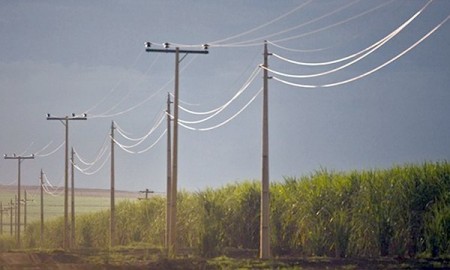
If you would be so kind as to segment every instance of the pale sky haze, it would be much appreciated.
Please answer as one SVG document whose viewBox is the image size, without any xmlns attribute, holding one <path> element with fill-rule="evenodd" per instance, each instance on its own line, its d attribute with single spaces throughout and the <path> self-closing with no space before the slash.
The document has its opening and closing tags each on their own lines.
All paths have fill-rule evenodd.
<svg viewBox="0 0 450 270">
<path fill-rule="evenodd" d="M 205 112 L 217 108 L 231 100 L 249 78 L 253 78 L 247 88 L 217 116 L 198 124 L 187 124 L 198 129 L 213 127 L 233 116 L 255 96 L 262 85 L 262 73 L 258 66 L 263 62 L 263 40 L 269 40 L 269 52 L 292 61 L 323 64 L 366 50 L 354 57 L 329 65 L 309 66 L 290 63 L 273 55 L 269 57 L 269 68 L 281 73 L 306 76 L 325 72 L 340 67 L 337 71 L 311 78 L 292 78 L 269 72 L 270 76 L 300 85 L 327 85 L 353 78 L 376 68 L 397 56 L 424 37 L 418 45 L 388 65 L 360 79 L 333 87 L 304 88 L 285 84 L 274 78 L 269 81 L 270 147 L 270 181 L 282 181 L 285 176 L 299 177 L 324 168 L 337 171 L 382 168 L 409 163 L 450 160 L 450 26 L 447 20 L 450 13 L 450 0 L 434 0 L 356 1 L 352 0 L 220 1 L 119 1 L 0 1 L 0 154 L 38 154 L 35 160 L 25 160 L 22 165 L 22 181 L 24 185 L 37 185 L 41 167 L 53 185 L 63 185 L 64 155 L 63 147 L 49 156 L 64 140 L 64 126 L 58 121 L 46 121 L 47 112 L 55 116 L 88 113 L 88 121 L 70 121 L 70 144 L 87 164 L 94 161 L 102 149 L 106 151 L 86 173 L 93 172 L 105 162 L 105 166 L 92 176 L 76 171 L 76 187 L 109 188 L 109 148 L 102 148 L 109 135 L 111 122 L 115 121 L 129 138 L 136 139 L 147 134 L 166 107 L 167 92 L 173 92 L 174 54 L 145 52 L 144 42 L 151 41 L 157 49 L 164 42 L 193 46 L 183 48 L 201 49 L 200 44 L 211 44 L 208 55 L 189 55 L 181 61 L 180 90 L 181 105 L 190 111 Z M 180 127 L 179 150 L 179 188 L 194 191 L 238 181 L 261 179 L 261 136 L 262 98 L 259 94 L 249 106 L 228 123 L 209 131 L 194 131 Z M 162 135 L 161 139 L 152 149 L 141 154 L 130 154 L 116 146 L 116 189 L 136 191 L 147 188 L 161 192 L 165 191 L 166 163 L 166 137 Z M 0 185 L 17 185 L 17 161 L 0 160 Z M 165 129 L 165 119 L 146 140 L 129 150 L 139 152 L 154 143 Z M 209 115 L 193 115 L 180 110 L 180 119 L 191 121 L 202 119 Z M 126 146 L 139 143 L 125 138 L 116 133 L 117 141 Z M 370 47 L 380 41 L 387 41 L 371 52 Z M 77 159 L 76 164 L 82 168 L 89 167 Z M 354 64 L 342 67 L 360 57 Z"/>
</svg>

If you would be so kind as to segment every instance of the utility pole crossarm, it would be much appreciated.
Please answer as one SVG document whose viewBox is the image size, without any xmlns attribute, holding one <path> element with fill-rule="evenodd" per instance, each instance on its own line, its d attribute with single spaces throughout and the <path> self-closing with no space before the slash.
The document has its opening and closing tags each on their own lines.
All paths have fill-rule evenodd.
<svg viewBox="0 0 450 270">
<path fill-rule="evenodd" d="M 209 52 L 210 51 L 204 50 L 205 51 L 191 50 L 184 50 L 180 49 L 179 52 L 180 53 L 197 54 L 208 54 Z M 154 49 L 146 48 L 146 51 L 149 52 L 159 52 L 170 53 L 174 53 L 177 51 L 173 49 Z"/>
<path fill-rule="evenodd" d="M 34 159 L 34 154 L 27 156 L 16 156 L 14 153 L 13 156 L 8 156 L 6 153 L 4 156 L 4 159 L 16 159 L 20 160 L 27 159 Z"/>
<path fill-rule="evenodd" d="M 47 120 L 87 120 L 87 114 L 85 113 L 81 115 L 81 116 L 73 114 L 69 117 L 70 116 L 60 117 L 52 116 L 49 114 L 47 114 Z"/>
<path fill-rule="evenodd" d="M 207 54 L 210 52 L 208 51 L 209 45 L 207 44 L 203 44 L 202 46 L 204 50 L 193 50 L 179 49 L 178 47 L 175 49 L 168 48 L 170 47 L 170 44 L 166 42 L 166 43 L 163 44 L 164 48 L 165 49 L 157 49 L 151 48 L 152 44 L 151 42 L 145 42 L 145 48 L 147 52 L 155 52 L 172 53 L 176 53 L 178 50 L 178 53 L 182 53 L 191 54 L 191 53 L 196 54 Z"/>
</svg>

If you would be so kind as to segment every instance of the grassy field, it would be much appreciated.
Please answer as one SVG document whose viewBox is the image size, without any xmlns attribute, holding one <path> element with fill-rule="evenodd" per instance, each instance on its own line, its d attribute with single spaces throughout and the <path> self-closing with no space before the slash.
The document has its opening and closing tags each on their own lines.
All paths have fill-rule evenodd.
<svg viewBox="0 0 450 270">
<path fill-rule="evenodd" d="M 109 209 L 110 205 L 110 190 L 92 189 L 75 189 L 75 214 L 80 214 L 89 213 Z M 27 224 L 40 220 L 40 191 L 38 186 L 24 186 L 22 189 L 21 199 L 24 200 L 25 189 L 27 192 Z M 44 220 L 47 221 L 56 217 L 60 217 L 64 215 L 64 193 L 62 188 L 55 196 L 44 192 Z M 13 202 L 17 193 L 17 186 L 10 186 L 0 185 L 0 202 L 2 202 L 3 210 L 3 233 L 10 233 L 10 210 L 8 210 L 12 198 Z M 124 200 L 137 200 L 140 195 L 138 192 L 116 191 L 116 204 Z M 21 212 L 21 223 L 24 224 L 24 216 L 25 210 L 24 205 L 22 205 Z M 69 213 L 70 211 L 70 195 L 69 197 Z"/>
<path fill-rule="evenodd" d="M 58 269 L 77 266 L 84 269 L 127 269 L 129 265 L 136 269 L 354 269 L 450 269 L 450 164 L 446 162 L 416 164 L 408 164 L 387 169 L 344 172 L 331 172 L 324 169 L 300 178 L 286 178 L 284 182 L 271 183 L 271 242 L 274 261 L 258 260 L 260 208 L 261 187 L 259 181 L 245 181 L 229 184 L 223 187 L 194 192 L 180 191 L 177 197 L 177 231 L 178 257 L 168 261 L 164 248 L 166 219 L 165 213 L 166 203 L 164 196 L 155 196 L 147 200 L 136 200 L 137 193 L 130 199 L 118 199 L 116 210 L 116 234 L 114 248 L 110 247 L 110 216 L 106 210 L 109 206 L 109 191 L 78 190 L 74 248 L 68 252 L 61 252 L 64 234 L 62 218 L 47 218 L 42 242 L 38 222 L 28 225 L 23 237 L 21 250 L 17 250 L 14 238 L 7 235 L 0 236 L 0 269 L 17 261 L 24 263 L 28 255 L 33 266 L 37 257 L 42 258 L 41 269 Z M 56 196 L 53 203 L 59 208 L 57 216 L 62 216 L 62 196 Z M 52 209 L 51 198 L 45 201 L 47 212 Z M 38 208 L 37 196 L 30 192 L 29 198 L 34 198 L 29 207 L 35 202 Z M 10 196 L 15 194 L 15 189 L 11 187 Z M 40 254 L 47 249 L 50 254 Z"/>
</svg>

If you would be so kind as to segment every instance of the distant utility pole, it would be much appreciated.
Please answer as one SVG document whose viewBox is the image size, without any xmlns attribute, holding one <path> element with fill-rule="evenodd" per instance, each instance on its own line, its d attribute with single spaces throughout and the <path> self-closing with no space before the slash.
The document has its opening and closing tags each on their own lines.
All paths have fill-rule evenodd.
<svg viewBox="0 0 450 270">
<path fill-rule="evenodd" d="M 116 232 L 115 234 L 116 229 L 115 212 L 115 176 L 114 145 L 115 145 L 114 138 L 114 131 L 115 127 L 114 125 L 114 121 L 112 121 L 111 126 L 111 171 L 110 180 L 111 184 L 110 197 L 110 245 L 111 247 L 115 245 L 116 243 L 115 238 L 116 240 Z"/>
<path fill-rule="evenodd" d="M 172 103 L 170 99 L 170 93 L 168 93 L 167 102 L 167 108 L 166 112 L 167 122 L 167 176 L 166 199 L 167 203 L 166 210 L 166 223 L 165 246 L 167 250 L 169 247 L 169 240 L 170 222 L 171 196 L 171 157 L 172 159 L 171 152 L 171 115 L 170 104 Z"/>
<path fill-rule="evenodd" d="M 3 233 L 3 210 L 4 212 L 3 206 L 1 201 L 0 203 L 0 235 L 4 234 Z"/>
<path fill-rule="evenodd" d="M 66 250 L 70 248 L 70 244 L 68 228 L 69 227 L 68 218 L 68 187 L 69 183 L 68 176 L 68 164 L 69 160 L 68 155 L 69 149 L 68 151 L 69 139 L 69 120 L 87 120 L 87 115 L 83 114 L 82 116 L 78 116 L 74 114 L 70 117 L 69 116 L 61 117 L 53 117 L 49 114 L 47 114 L 47 120 L 58 120 L 62 122 L 65 126 L 65 176 L 64 199 L 64 219 L 63 242 L 63 248 Z"/>
<path fill-rule="evenodd" d="M 180 50 L 178 46 L 174 49 L 170 49 L 170 43 L 164 43 L 164 49 L 151 49 L 151 42 L 145 42 L 146 52 L 152 52 L 175 53 L 175 78 L 174 101 L 174 111 L 173 146 L 172 163 L 171 182 L 172 180 L 170 196 L 171 200 L 170 229 L 169 234 L 169 245 L 168 252 L 170 257 L 175 257 L 177 252 L 176 229 L 176 224 L 177 220 L 176 216 L 177 208 L 177 192 L 178 170 L 178 115 L 179 93 L 179 64 L 187 54 L 208 54 L 208 44 L 203 45 L 203 50 Z M 180 61 L 179 54 L 184 53 L 185 55 Z"/>
<path fill-rule="evenodd" d="M 21 166 L 22 160 L 30 159 L 34 159 L 34 155 L 26 156 L 24 156 L 13 154 L 13 156 L 7 156 L 5 153 L 4 158 L 5 159 L 14 159 L 18 161 L 18 189 L 17 200 L 18 204 L 17 213 L 17 230 L 16 234 L 17 238 L 16 240 L 17 244 L 17 247 L 20 248 L 20 218 L 21 212 L 20 214 L 21 188 Z"/>
<path fill-rule="evenodd" d="M 71 224 L 70 228 L 71 236 L 70 246 L 75 248 L 75 194 L 74 190 L 75 182 L 75 177 L 74 172 L 75 174 L 74 161 L 74 150 L 72 146 L 71 149 Z"/>
<path fill-rule="evenodd" d="M 12 198 L 10 201 L 10 209 L 9 207 L 10 211 L 10 234 L 12 237 L 13 233 L 13 213 L 14 213 L 13 211 L 15 210 Z"/>
<path fill-rule="evenodd" d="M 2 214 L 8 210 L 8 208 L 3 208 L 3 202 L 0 202 L 0 235 L 4 234 L 3 233 L 3 229 L 4 225 L 3 218 L 4 214 Z"/>
<path fill-rule="evenodd" d="M 141 193 L 145 193 L 145 198 L 147 201 L 148 197 L 148 194 L 150 194 L 154 193 L 154 191 L 147 189 L 143 191 L 138 191 Z"/>
<path fill-rule="evenodd" d="M 0 235 L 4 234 L 3 233 L 3 226 L 4 228 L 3 224 L 4 225 L 3 221 L 3 217 L 4 215 L 2 214 L 8 210 L 7 208 L 3 208 L 3 202 L 0 202 Z"/>
<path fill-rule="evenodd" d="M 44 178 L 43 171 L 41 168 L 40 175 L 40 241 L 41 247 L 43 246 L 44 228 L 44 192 L 43 188 L 44 184 Z"/>
<path fill-rule="evenodd" d="M 268 66 L 268 57 L 269 55 L 267 47 L 267 40 L 264 44 L 263 83 L 263 110 L 262 145 L 262 172 L 261 207 L 260 234 L 260 259 L 270 259 L 270 230 L 269 226 L 270 222 L 270 208 L 269 204 L 270 200 L 269 186 L 269 143 L 268 120 L 268 74 L 267 70 Z"/>
<path fill-rule="evenodd" d="M 17 202 L 17 195 L 15 195 L 14 202 L 14 213 L 16 228 L 16 229 L 15 233 L 17 237 L 18 231 L 20 234 L 20 223 L 18 223 L 18 218 L 17 209 L 20 208 L 18 203 Z M 17 232 L 17 227 L 19 227 L 19 229 Z"/>
<path fill-rule="evenodd" d="M 27 192 L 28 191 L 24 190 L 24 199 L 22 200 L 24 204 L 24 231 L 26 231 L 27 221 Z M 19 204 L 20 206 L 20 203 Z"/>
<path fill-rule="evenodd" d="M 28 200 L 27 198 L 27 194 L 28 194 L 26 190 L 25 189 L 24 195 L 24 199 L 22 200 L 24 204 L 24 231 L 26 230 L 27 224 L 27 207 L 28 201 L 32 201 L 33 200 Z"/>
</svg>

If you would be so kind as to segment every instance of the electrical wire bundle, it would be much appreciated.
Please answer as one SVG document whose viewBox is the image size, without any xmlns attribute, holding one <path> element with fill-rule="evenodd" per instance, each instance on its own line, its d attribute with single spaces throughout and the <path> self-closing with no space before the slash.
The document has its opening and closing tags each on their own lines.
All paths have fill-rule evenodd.
<svg viewBox="0 0 450 270">
<path fill-rule="evenodd" d="M 319 77 L 327 75 L 344 69 L 364 59 L 384 45 L 399 34 L 403 30 L 425 10 L 432 1 L 429 1 L 417 12 L 410 18 L 396 29 L 380 40 L 374 43 L 366 48 L 348 56 L 341 58 L 323 62 L 304 62 L 292 60 L 275 53 L 271 54 L 275 57 L 287 63 L 305 67 L 327 66 L 347 61 L 349 62 L 322 72 L 309 74 L 290 74 L 278 71 L 273 69 L 262 67 L 274 74 L 273 79 L 284 84 L 301 88 L 317 88 L 334 87 L 356 81 L 369 75 L 392 63 L 414 48 L 426 39 L 443 25 L 450 17 L 449 15 L 421 38 L 389 60 L 375 67 L 368 71 L 352 77 L 350 78 L 331 83 L 317 84 L 297 83 L 280 78 L 306 79 Z"/>
<path fill-rule="evenodd" d="M 260 68 L 256 67 L 242 87 L 239 89 L 231 99 L 222 105 L 214 109 L 202 112 L 190 110 L 180 105 L 179 104 L 179 108 L 188 114 L 196 116 L 201 115 L 201 116 L 206 115 L 208 116 L 198 120 L 187 120 L 179 119 L 179 124 L 183 127 L 190 130 L 205 131 L 209 131 L 215 129 L 224 125 L 232 120 L 245 110 L 256 98 L 260 94 L 261 90 L 258 91 L 245 105 L 229 118 L 217 124 L 207 127 L 198 128 L 193 126 L 199 124 L 212 119 L 218 115 L 226 109 L 242 94 L 248 89 L 251 84 L 255 79 L 260 72 Z"/>
<path fill-rule="evenodd" d="M 132 144 L 128 145 L 121 143 L 116 139 L 114 137 L 114 143 L 120 147 L 124 151 L 131 154 L 141 154 L 146 152 L 153 148 L 162 138 L 166 133 L 168 129 L 164 129 L 156 139 L 147 147 L 143 149 L 139 150 L 130 150 L 140 145 L 150 137 L 154 134 L 154 133 L 161 125 L 165 117 L 164 111 L 162 111 L 157 118 L 154 124 L 146 134 L 140 137 L 136 138 L 130 138 L 129 133 L 124 130 L 116 123 L 115 124 L 116 129 L 121 136 L 125 139 L 132 142 Z"/>
</svg>

